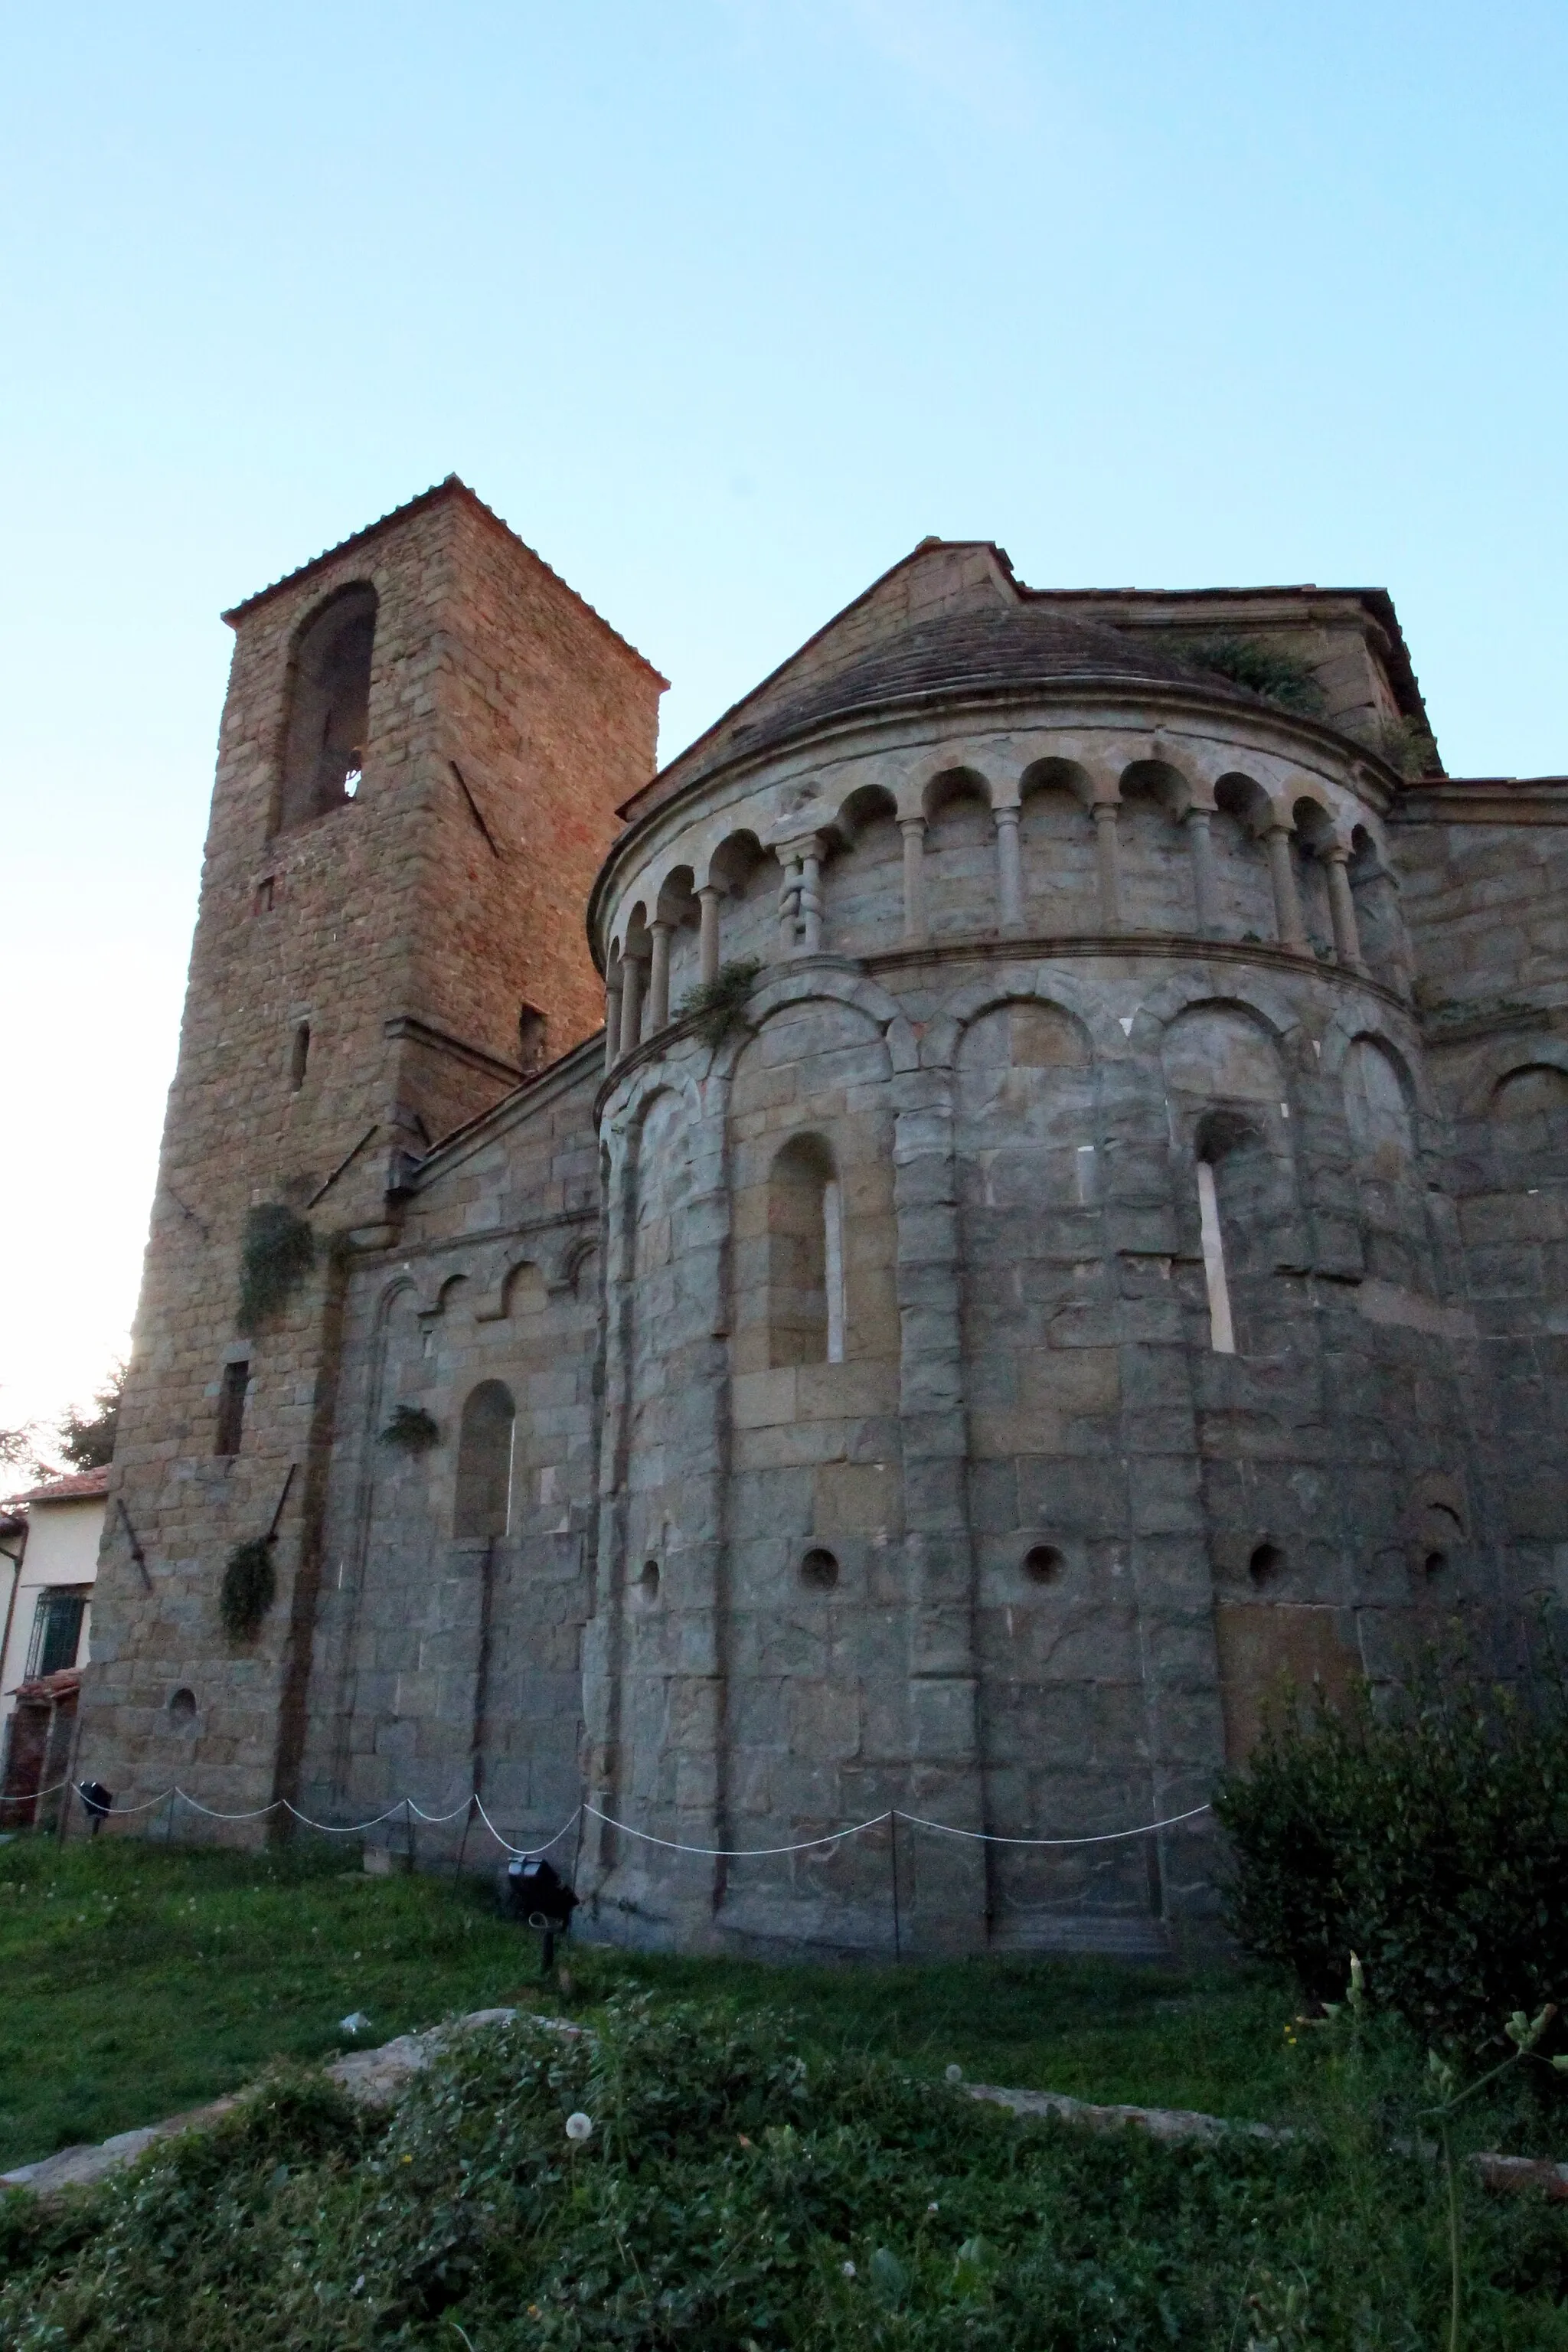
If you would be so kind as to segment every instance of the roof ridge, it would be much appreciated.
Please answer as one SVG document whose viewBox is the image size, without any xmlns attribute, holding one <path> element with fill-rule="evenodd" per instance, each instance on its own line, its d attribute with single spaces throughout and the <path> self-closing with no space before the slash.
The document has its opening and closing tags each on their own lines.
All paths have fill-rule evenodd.
<svg viewBox="0 0 1568 2352">
<path fill-rule="evenodd" d="M 280 576 L 219 614 L 229 626 L 285 588 L 294 584 L 331 561 L 349 553 L 394 523 L 402 521 L 444 497 L 457 495 L 466 499 L 544 570 L 575 603 L 667 688 L 670 682 L 657 667 L 464 480 L 455 471 Z"/>
</svg>

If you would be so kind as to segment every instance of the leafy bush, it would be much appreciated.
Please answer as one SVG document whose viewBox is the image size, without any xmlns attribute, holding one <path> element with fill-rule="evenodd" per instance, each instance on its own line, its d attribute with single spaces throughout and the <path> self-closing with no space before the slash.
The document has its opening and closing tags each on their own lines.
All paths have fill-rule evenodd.
<svg viewBox="0 0 1568 2352">
<path fill-rule="evenodd" d="M 384 2344 L 505 2352 L 616 2346 L 631 2352 L 1147 2352 L 1253 2342 L 1372 2352 L 1434 2341 L 1447 2303 L 1446 2226 L 1428 2166 L 1369 2143 L 1369 2175 L 1320 2137 L 1170 2148 L 1134 2133 L 1100 2138 L 1049 2121 L 1020 2122 L 874 2060 L 800 2056 L 783 2021 L 687 2008 L 651 2017 L 636 2005 L 612 2010 L 597 2037 L 564 2036 L 530 2020 L 467 2040 L 388 2116 L 363 2121 L 294 2084 L 271 2085 L 217 2133 L 158 2148 L 132 2174 L 74 2208 L 5 2213 L 0 2343 L 27 2352 L 67 2343 L 87 2352 L 351 2352 Z M 1500 2210 L 1467 2183 L 1468 2346 L 1568 2347 L 1568 2319 L 1555 2307 L 1568 2278 L 1563 2221 L 1516 2200 Z"/>
<path fill-rule="evenodd" d="M 1310 664 L 1282 649 L 1258 641 L 1227 637 L 1215 637 L 1196 642 L 1184 649 L 1184 658 L 1194 667 L 1220 676 L 1285 709 L 1311 717 L 1321 717 L 1326 707 L 1324 694 Z"/>
<path fill-rule="evenodd" d="M 247 1214 L 242 1248 L 238 1328 L 242 1333 L 254 1334 L 274 1317 L 315 1265 L 316 1239 L 310 1223 L 282 1203 L 268 1203 L 251 1208 Z"/>
<path fill-rule="evenodd" d="M 219 1607 L 221 1622 L 229 1639 L 237 1642 L 254 1638 L 276 1595 L 276 1575 L 273 1553 L 276 1538 L 270 1534 L 236 1545 L 228 1554 L 221 1588 Z"/>
<path fill-rule="evenodd" d="M 1398 2011 L 1425 2039 L 1472 2050 L 1497 2040 L 1506 2017 L 1568 1998 L 1568 1715 L 1559 1705 L 1535 1716 L 1454 1667 L 1431 1666 L 1385 1717 L 1375 1714 L 1364 1692 L 1346 1715 L 1278 1709 L 1247 1767 L 1223 1778 L 1214 1805 L 1236 1853 L 1230 1921 L 1247 1950 L 1291 1969 L 1310 1996 L 1335 1999 L 1346 1982 L 1352 1951 L 1361 1956 L 1371 1997 Z"/>
</svg>

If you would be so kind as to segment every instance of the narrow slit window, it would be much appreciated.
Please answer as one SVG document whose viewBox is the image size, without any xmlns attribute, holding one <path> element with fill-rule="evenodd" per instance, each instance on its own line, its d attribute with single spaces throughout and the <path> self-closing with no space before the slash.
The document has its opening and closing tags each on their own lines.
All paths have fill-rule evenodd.
<svg viewBox="0 0 1568 2352">
<path fill-rule="evenodd" d="M 1214 1167 L 1207 1159 L 1197 1161 L 1197 1178 L 1202 1247 L 1211 1324 L 1211 1346 L 1215 1352 L 1236 1353 L 1236 1346 Z"/>
<path fill-rule="evenodd" d="M 826 1317 L 826 1360 L 830 1363 L 842 1363 L 845 1356 L 845 1318 L 842 1195 L 838 1180 L 830 1178 L 823 1187 L 824 1255 Z"/>
<path fill-rule="evenodd" d="M 290 1058 L 290 1090 L 297 1092 L 302 1087 L 307 1071 L 310 1044 L 310 1031 L 309 1024 L 300 1023 L 295 1030 L 292 1041 Z"/>
<path fill-rule="evenodd" d="M 246 1402 L 249 1380 L 249 1361 L 238 1360 L 224 1365 L 219 1397 L 216 1454 L 221 1457 L 237 1455 L 241 1448 Z"/>
<path fill-rule="evenodd" d="M 776 1154 L 769 1178 L 768 1223 L 768 1297 L 769 1360 L 773 1367 L 844 1362 L 846 1349 L 846 1301 L 842 1193 L 826 1144 L 817 1136 L 793 1137 Z"/>
<path fill-rule="evenodd" d="M 542 1067 L 546 1059 L 546 1016 L 543 1012 L 525 1002 L 519 1010 L 519 1066 L 525 1073 L 531 1073 Z"/>
</svg>

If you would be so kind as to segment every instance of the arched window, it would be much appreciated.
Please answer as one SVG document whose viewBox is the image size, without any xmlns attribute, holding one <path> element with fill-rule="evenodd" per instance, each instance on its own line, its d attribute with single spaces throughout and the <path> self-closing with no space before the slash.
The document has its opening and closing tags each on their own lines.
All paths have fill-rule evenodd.
<svg viewBox="0 0 1568 2352">
<path fill-rule="evenodd" d="M 768 1323 L 770 1364 L 775 1368 L 845 1360 L 845 1326 L 842 1199 L 830 1150 L 817 1136 L 797 1136 L 785 1144 L 775 1157 L 768 1181 Z"/>
<path fill-rule="evenodd" d="M 365 583 L 346 589 L 321 609 L 304 629 L 295 649 L 278 820 L 279 830 L 299 825 L 340 806 L 357 794 L 363 763 L 377 601 L 374 589 Z"/>
<path fill-rule="evenodd" d="M 507 1534 L 509 1526 L 515 1415 L 515 1404 L 510 1389 L 499 1380 L 486 1380 L 468 1394 L 461 1417 L 458 1461 L 454 1536 L 458 1538 L 488 1538 Z"/>
</svg>

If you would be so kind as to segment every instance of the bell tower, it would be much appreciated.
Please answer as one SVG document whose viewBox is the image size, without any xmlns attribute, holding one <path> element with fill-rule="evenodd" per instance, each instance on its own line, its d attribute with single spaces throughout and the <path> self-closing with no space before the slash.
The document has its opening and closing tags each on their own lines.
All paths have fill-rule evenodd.
<svg viewBox="0 0 1568 2352">
<path fill-rule="evenodd" d="M 235 635 L 193 951 L 110 1496 L 78 1766 L 127 1801 L 167 1786 L 197 1761 L 214 1806 L 237 1812 L 290 1792 L 308 1705 L 326 1466 L 333 1432 L 342 1285 L 355 1249 L 395 1240 L 406 1164 L 599 1026 L 603 997 L 584 939 L 583 909 L 625 801 L 653 772 L 661 677 L 461 483 L 454 477 L 226 614 Z"/>
</svg>

